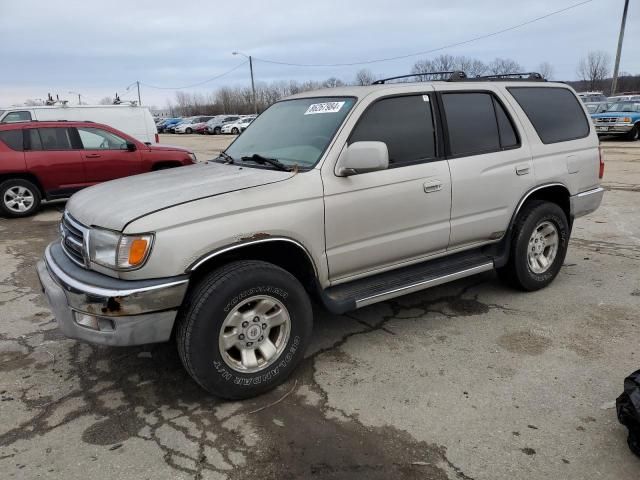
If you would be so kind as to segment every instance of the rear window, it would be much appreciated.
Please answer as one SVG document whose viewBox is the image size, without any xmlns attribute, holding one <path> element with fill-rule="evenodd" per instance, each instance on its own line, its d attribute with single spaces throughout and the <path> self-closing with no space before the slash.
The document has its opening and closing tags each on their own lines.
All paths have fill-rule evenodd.
<svg viewBox="0 0 640 480">
<path fill-rule="evenodd" d="M 588 136 L 590 130 L 589 123 L 580 103 L 573 93 L 569 89 L 552 87 L 508 87 L 509 91 L 522 108 L 534 127 L 542 142 L 548 144 L 578 139 Z"/>
<path fill-rule="evenodd" d="M 17 129 L 15 130 L 0 131 L 0 140 L 10 148 L 14 150 L 21 151 L 23 150 L 23 133 L 22 129 Z"/>
</svg>

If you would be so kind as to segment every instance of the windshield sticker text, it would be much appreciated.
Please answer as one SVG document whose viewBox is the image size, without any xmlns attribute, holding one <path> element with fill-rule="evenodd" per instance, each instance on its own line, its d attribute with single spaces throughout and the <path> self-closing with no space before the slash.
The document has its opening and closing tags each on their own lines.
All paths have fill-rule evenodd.
<svg viewBox="0 0 640 480">
<path fill-rule="evenodd" d="M 309 106 L 304 115 L 318 114 L 323 113 L 334 113 L 339 112 L 345 103 L 344 100 L 340 102 L 330 102 L 313 104 Z"/>
</svg>

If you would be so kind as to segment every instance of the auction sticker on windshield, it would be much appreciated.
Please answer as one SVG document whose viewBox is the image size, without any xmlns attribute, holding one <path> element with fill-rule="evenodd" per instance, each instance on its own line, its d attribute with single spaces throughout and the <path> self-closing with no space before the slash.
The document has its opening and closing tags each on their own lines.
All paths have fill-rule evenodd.
<svg viewBox="0 0 640 480">
<path fill-rule="evenodd" d="M 308 108 L 304 114 L 305 115 L 317 114 L 322 113 L 334 113 L 339 112 L 345 103 L 344 100 L 340 102 L 331 102 L 311 104 Z"/>
</svg>

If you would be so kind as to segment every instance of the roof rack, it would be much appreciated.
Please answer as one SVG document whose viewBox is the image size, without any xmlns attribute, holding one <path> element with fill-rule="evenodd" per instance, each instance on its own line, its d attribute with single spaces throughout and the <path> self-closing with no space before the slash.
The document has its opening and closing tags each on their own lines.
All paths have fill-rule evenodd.
<svg viewBox="0 0 640 480">
<path fill-rule="evenodd" d="M 470 78 L 465 78 L 462 80 L 471 81 L 538 81 L 547 81 L 540 73 L 534 72 L 525 72 L 523 73 L 511 73 L 491 75 L 479 76 L 474 77 Z"/>
<path fill-rule="evenodd" d="M 439 71 L 437 72 L 425 72 L 415 73 L 391 77 L 374 81 L 371 85 L 377 85 L 384 84 L 388 81 L 393 80 L 407 78 L 428 76 L 439 75 L 448 78 L 443 78 L 443 80 L 450 81 L 454 81 L 468 78 L 465 73 L 461 71 Z"/>
</svg>

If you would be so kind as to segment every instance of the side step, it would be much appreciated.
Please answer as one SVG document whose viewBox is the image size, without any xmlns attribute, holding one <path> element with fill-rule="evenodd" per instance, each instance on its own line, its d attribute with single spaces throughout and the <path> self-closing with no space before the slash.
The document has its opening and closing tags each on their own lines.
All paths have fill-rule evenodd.
<svg viewBox="0 0 640 480">
<path fill-rule="evenodd" d="M 393 270 L 332 287 L 320 292 L 324 305 L 333 313 L 339 314 L 365 306 L 476 274 L 494 269 L 494 262 L 492 257 L 482 253 L 478 250 L 473 250 Z"/>
</svg>

